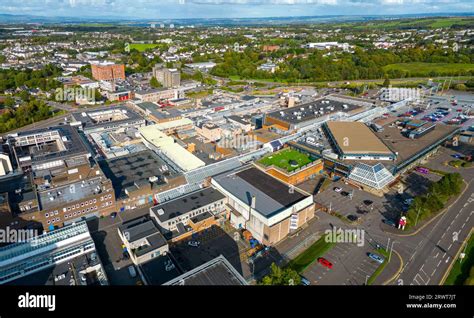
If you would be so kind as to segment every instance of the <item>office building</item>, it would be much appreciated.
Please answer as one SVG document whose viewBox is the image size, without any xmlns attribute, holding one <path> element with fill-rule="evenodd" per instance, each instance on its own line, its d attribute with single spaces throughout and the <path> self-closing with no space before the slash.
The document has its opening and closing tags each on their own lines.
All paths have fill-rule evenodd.
<svg viewBox="0 0 474 318">
<path fill-rule="evenodd" d="M 122 64 L 116 64 L 109 62 L 104 62 L 100 63 L 91 63 L 92 76 L 95 80 L 100 81 L 108 81 L 125 80 L 125 66 Z"/>
<path fill-rule="evenodd" d="M 157 64 L 153 69 L 153 75 L 162 86 L 166 88 L 171 88 L 180 86 L 181 76 L 180 71 L 177 69 L 171 69 L 163 67 L 162 64 Z"/>
<path fill-rule="evenodd" d="M 37 286 L 46 285 L 108 285 L 108 281 L 100 260 L 97 254 L 95 245 L 85 222 L 79 222 L 60 229 L 45 233 L 21 242 L 16 243 L 0 248 L 0 284 Z"/>
</svg>

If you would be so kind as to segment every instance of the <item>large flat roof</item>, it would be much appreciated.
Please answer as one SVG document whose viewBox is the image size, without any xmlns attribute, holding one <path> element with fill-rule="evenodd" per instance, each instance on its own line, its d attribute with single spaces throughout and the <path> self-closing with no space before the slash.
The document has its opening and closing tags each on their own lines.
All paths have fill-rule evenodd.
<svg viewBox="0 0 474 318">
<path fill-rule="evenodd" d="M 460 130 L 460 126 L 445 125 L 438 123 L 433 130 L 420 137 L 415 139 L 411 139 L 402 135 L 401 131 L 396 126 L 392 127 L 388 125 L 384 126 L 384 130 L 380 132 L 376 133 L 383 143 L 394 152 L 398 153 L 397 158 L 394 164 L 398 166 L 403 164 L 404 162 L 408 162 L 419 154 L 440 143 L 451 135 Z"/>
<path fill-rule="evenodd" d="M 184 171 L 189 171 L 206 166 L 205 162 L 200 159 L 192 153 L 181 146 L 177 143 L 173 143 L 171 144 L 167 144 L 159 148 L 164 155 L 170 159 Z"/>
<path fill-rule="evenodd" d="M 223 255 L 221 255 L 212 260 L 167 282 L 163 285 L 191 285 L 204 286 L 215 285 L 219 286 L 234 285 L 249 285 L 242 276 L 227 260 Z"/>
<path fill-rule="evenodd" d="M 341 151 L 345 154 L 385 154 L 390 155 L 394 154 L 390 150 L 372 131 L 368 126 L 361 122 L 335 122 L 331 121 L 326 123 L 327 126 L 334 140 Z"/>
<path fill-rule="evenodd" d="M 76 129 L 68 125 L 57 126 L 21 132 L 14 136 L 15 142 L 15 151 L 18 158 L 30 156 L 30 163 L 38 163 L 70 158 L 75 156 L 88 154 L 89 152 L 85 143 L 81 138 Z M 50 135 L 53 134 L 57 134 L 58 138 L 50 139 L 43 138 L 42 136 Z"/>
<path fill-rule="evenodd" d="M 142 121 L 145 122 L 144 118 L 124 106 L 119 106 L 117 107 L 100 108 L 82 112 L 78 112 L 71 114 L 74 120 L 82 123 L 85 130 L 98 128 L 103 127 L 109 127 L 111 122 L 118 125 L 120 124 L 140 122 Z"/>
<path fill-rule="evenodd" d="M 179 118 L 181 119 L 173 120 L 172 120 L 156 124 L 157 129 L 162 130 L 174 129 L 175 128 L 188 125 L 193 125 L 193 121 L 187 118 Z"/>
<path fill-rule="evenodd" d="M 161 222 L 165 222 L 176 217 L 187 214 L 189 212 L 223 199 L 226 197 L 217 190 L 213 188 L 206 188 L 194 192 L 152 207 L 151 210 L 155 215 Z M 159 213 L 160 209 L 162 212 Z"/>
<path fill-rule="evenodd" d="M 174 264 L 172 260 L 168 255 L 161 255 L 150 260 L 144 263 L 140 264 L 140 267 L 148 285 L 161 285 L 179 276 L 181 272 L 176 265 L 170 269 L 166 267 Z"/>
<path fill-rule="evenodd" d="M 62 205 L 74 202 L 88 197 L 99 193 L 102 183 L 102 177 L 96 177 L 61 186 L 53 188 L 38 192 L 38 196 L 42 209 L 45 210 L 53 208 Z"/>
<path fill-rule="evenodd" d="M 123 195 L 126 188 L 147 180 L 151 177 L 158 177 L 158 183 L 164 184 L 165 182 L 162 177 L 171 178 L 180 175 L 172 167 L 168 165 L 162 160 L 152 151 L 147 149 L 147 150 L 133 154 L 105 161 L 100 161 L 99 164 L 105 175 L 111 180 L 115 190 L 117 199 Z"/>
<path fill-rule="evenodd" d="M 257 168 L 252 167 L 233 174 L 216 176 L 215 180 L 220 186 L 246 204 L 251 206 L 252 196 L 255 196 L 255 210 L 265 217 L 269 218 L 273 215 L 301 201 L 307 197 L 296 189 L 291 194 L 289 186 L 283 183 Z"/>
<path fill-rule="evenodd" d="M 297 124 L 338 112 L 342 112 L 349 113 L 363 108 L 350 100 L 344 101 L 346 102 L 337 101 L 327 98 L 323 98 L 293 107 L 280 110 L 269 113 L 266 116 L 273 118 L 292 124 Z"/>
</svg>

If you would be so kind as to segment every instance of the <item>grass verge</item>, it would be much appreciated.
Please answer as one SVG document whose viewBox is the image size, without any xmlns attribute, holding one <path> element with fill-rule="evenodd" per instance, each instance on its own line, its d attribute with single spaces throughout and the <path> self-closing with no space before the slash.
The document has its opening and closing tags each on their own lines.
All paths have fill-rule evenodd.
<svg viewBox="0 0 474 318">
<path fill-rule="evenodd" d="M 327 242 L 325 240 L 325 236 L 323 236 L 319 239 L 308 248 L 291 261 L 288 263 L 287 267 L 291 268 L 299 273 L 303 272 L 308 266 L 312 264 L 315 260 L 323 255 L 333 247 L 335 243 Z"/>
<path fill-rule="evenodd" d="M 382 272 L 388 263 L 388 252 L 382 249 L 378 249 L 377 252 L 378 253 L 383 255 L 384 256 L 384 260 L 383 262 L 369 278 L 367 281 L 367 285 L 371 285 L 375 280 Z"/>
<path fill-rule="evenodd" d="M 471 235 L 470 239 L 468 240 L 466 249 L 465 250 L 466 256 L 462 261 L 462 263 L 460 259 L 456 260 L 445 281 L 443 285 L 463 285 L 470 276 L 471 269 L 474 265 L 474 236 Z"/>
</svg>

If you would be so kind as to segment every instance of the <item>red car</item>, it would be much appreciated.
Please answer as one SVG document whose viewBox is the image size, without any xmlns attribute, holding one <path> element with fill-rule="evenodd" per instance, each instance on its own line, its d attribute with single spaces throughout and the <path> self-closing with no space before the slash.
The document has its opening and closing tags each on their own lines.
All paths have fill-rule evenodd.
<svg viewBox="0 0 474 318">
<path fill-rule="evenodd" d="M 332 269 L 333 265 L 333 264 L 326 259 L 321 257 L 319 259 L 318 257 L 318 262 L 322 265 L 330 269 Z"/>
</svg>

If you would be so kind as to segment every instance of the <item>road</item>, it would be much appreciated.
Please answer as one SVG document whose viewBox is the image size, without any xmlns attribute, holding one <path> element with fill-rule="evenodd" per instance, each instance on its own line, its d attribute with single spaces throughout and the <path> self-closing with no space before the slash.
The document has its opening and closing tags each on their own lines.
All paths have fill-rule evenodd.
<svg viewBox="0 0 474 318">
<path fill-rule="evenodd" d="M 455 203 L 442 215 L 438 219 L 414 236 L 399 238 L 393 238 L 401 243 L 399 251 L 406 261 L 402 271 L 394 284 L 415 285 L 436 285 L 440 283 L 451 262 L 456 255 L 460 247 L 474 225 L 474 185 L 472 178 L 465 191 Z M 414 248 L 410 248 L 414 243 L 417 243 Z"/>
<path fill-rule="evenodd" d="M 342 215 L 354 214 L 362 218 L 359 224 L 341 226 L 363 229 L 366 237 L 366 244 L 362 247 L 344 243 L 324 255 L 334 266 L 332 270 L 328 270 L 316 263 L 312 265 L 304 272 L 304 276 L 316 284 L 329 285 L 335 285 L 364 284 L 366 277 L 372 275 L 376 268 L 367 257 L 366 253 L 373 247 L 369 245 L 378 244 L 390 252 L 391 246 L 396 253 L 392 254 L 391 260 L 379 277 L 375 280 L 374 284 L 383 284 L 388 282 L 392 284 L 421 285 L 436 285 L 440 283 L 449 266 L 469 232 L 474 226 L 473 208 L 474 196 L 474 167 L 461 170 L 442 164 L 447 161 L 452 160 L 452 154 L 457 152 L 451 149 L 441 148 L 437 155 L 431 158 L 426 165 L 430 168 L 452 172 L 460 172 L 468 184 L 463 192 L 445 212 L 439 215 L 430 223 L 413 235 L 401 231 L 383 223 L 383 219 L 390 218 L 389 212 L 397 212 L 401 209 L 393 202 L 390 203 L 386 200 L 392 196 L 380 198 L 356 189 L 351 190 L 348 186 L 340 182 L 334 183 L 325 191 L 315 196 L 315 200 L 327 206 L 331 203 L 332 209 Z M 358 213 L 359 206 L 363 206 L 361 202 L 367 199 L 373 200 L 373 210 L 364 214 Z M 338 186 L 354 194 L 352 200 L 333 191 L 333 186 Z M 412 197 L 418 195 L 415 188 L 406 189 Z M 413 182 L 422 182 L 418 179 L 407 178 Z M 337 226 L 341 227 L 340 223 L 333 223 Z M 453 242 L 453 235 L 457 236 Z"/>
<path fill-rule="evenodd" d="M 386 79 L 383 78 L 379 79 L 366 79 L 352 80 L 330 81 L 308 82 L 286 83 L 255 79 L 242 79 L 238 81 L 257 82 L 269 85 L 279 85 L 283 86 L 288 85 L 309 86 L 317 84 L 324 84 L 326 83 L 331 86 L 335 86 L 344 84 L 348 82 L 352 83 L 352 84 L 356 83 L 360 84 L 369 83 L 381 83 Z M 416 77 L 412 78 L 404 78 L 390 79 L 391 83 L 401 82 L 418 81 L 427 81 L 429 77 Z M 432 77 L 431 80 L 448 80 L 452 79 L 452 84 L 457 83 L 464 82 L 464 80 L 459 80 L 454 77 L 444 76 L 442 77 Z M 211 76 L 214 80 L 227 82 L 233 80 L 226 78 L 215 76 Z"/>
</svg>

